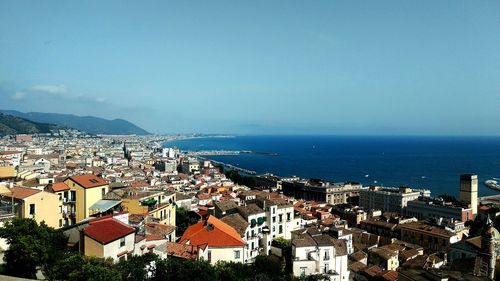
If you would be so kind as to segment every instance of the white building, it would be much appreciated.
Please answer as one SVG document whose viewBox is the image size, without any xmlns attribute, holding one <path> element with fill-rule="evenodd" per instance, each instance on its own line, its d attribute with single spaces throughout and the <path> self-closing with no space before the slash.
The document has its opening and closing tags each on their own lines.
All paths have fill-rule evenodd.
<svg viewBox="0 0 500 281">
<path fill-rule="evenodd" d="M 299 235 L 299 238 L 292 240 L 292 253 L 293 273 L 295 276 L 319 274 L 325 274 L 333 281 L 344 281 L 349 280 L 348 259 L 346 241 L 341 239 L 339 240 L 328 235 L 320 234 L 310 234 L 305 229 L 303 234 Z"/>
</svg>

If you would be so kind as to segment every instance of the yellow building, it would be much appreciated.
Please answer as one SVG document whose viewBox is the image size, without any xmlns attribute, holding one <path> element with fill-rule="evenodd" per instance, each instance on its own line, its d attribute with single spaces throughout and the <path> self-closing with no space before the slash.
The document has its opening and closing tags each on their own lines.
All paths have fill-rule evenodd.
<svg viewBox="0 0 500 281">
<path fill-rule="evenodd" d="M 9 200 L 14 199 L 14 211 L 16 216 L 20 218 L 31 218 L 35 220 L 40 224 L 43 220 L 49 227 L 58 228 L 63 226 L 63 222 L 62 211 L 59 206 L 59 200 L 58 196 L 52 193 L 36 189 L 20 187 L 15 187 L 10 189 L 11 193 L 2 194 L 3 200 Z"/>
<path fill-rule="evenodd" d="M 45 191 L 53 193 L 57 195 L 59 199 L 59 207 L 62 211 L 63 219 L 63 226 L 70 226 L 71 218 L 75 216 L 75 209 L 76 209 L 74 204 L 69 204 L 70 189 L 68 185 L 63 182 L 58 183 L 53 183 L 49 184 L 45 187 Z"/>
<path fill-rule="evenodd" d="M 0 179 L 4 179 L 15 178 L 17 174 L 17 172 L 12 164 L 7 161 L 1 160 L 0 158 Z"/>
<path fill-rule="evenodd" d="M 175 193 L 162 191 L 134 191 L 127 194 L 122 200 L 122 206 L 126 208 L 130 214 L 146 214 L 154 218 L 156 222 L 169 225 L 175 226 L 175 216 L 176 208 L 174 203 L 175 201 Z"/>
<path fill-rule="evenodd" d="M 109 190 L 109 185 L 104 179 L 92 174 L 87 174 L 85 175 L 73 176 L 66 179 L 64 182 L 70 188 L 67 201 L 72 207 L 70 208 L 74 213 L 70 220 L 70 225 L 82 220 L 90 216 L 89 208 L 102 198 Z"/>
</svg>

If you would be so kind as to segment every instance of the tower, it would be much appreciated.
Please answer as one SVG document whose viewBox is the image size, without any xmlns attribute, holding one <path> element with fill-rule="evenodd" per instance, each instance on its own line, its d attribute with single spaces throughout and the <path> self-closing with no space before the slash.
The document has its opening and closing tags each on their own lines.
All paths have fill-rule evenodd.
<svg viewBox="0 0 500 281">
<path fill-rule="evenodd" d="M 493 224 L 488 214 L 487 222 L 486 220 L 486 225 L 481 235 L 481 252 L 478 256 L 479 266 L 479 272 L 477 272 L 479 276 L 487 276 L 489 279 L 494 280 L 496 260 L 496 255 L 495 242 L 493 230 Z"/>
<path fill-rule="evenodd" d="M 460 201 L 468 203 L 471 205 L 472 216 L 474 217 L 477 215 L 478 199 L 478 180 L 477 175 L 469 174 L 464 174 L 460 176 Z"/>
</svg>

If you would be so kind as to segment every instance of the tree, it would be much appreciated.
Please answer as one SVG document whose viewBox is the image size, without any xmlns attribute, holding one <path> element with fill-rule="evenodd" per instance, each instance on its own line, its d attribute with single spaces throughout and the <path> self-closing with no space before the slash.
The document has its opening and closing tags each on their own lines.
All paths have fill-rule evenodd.
<svg viewBox="0 0 500 281">
<path fill-rule="evenodd" d="M 180 207 L 176 209 L 176 224 L 177 228 L 176 233 L 177 236 L 182 236 L 182 235 L 189 226 L 198 222 L 199 221 L 199 217 L 198 215 L 194 216 L 191 215 L 191 212 L 181 207 Z"/>
<path fill-rule="evenodd" d="M 138 280 L 136 281 L 145 280 L 156 275 L 156 267 L 161 259 L 157 255 L 150 253 L 146 253 L 145 255 L 139 256 L 134 256 L 126 261 L 120 261 L 117 266 L 120 272 L 122 280 Z"/>
<path fill-rule="evenodd" d="M 66 252 L 67 238 L 63 233 L 48 226 L 43 221 L 40 225 L 34 219 L 27 219 L 15 218 L 10 222 L 6 222 L 4 227 L 0 228 L 0 237 L 6 239 L 10 248 L 6 251 L 5 258 L 6 264 L 5 269 L 7 274 L 20 277 L 31 278 L 36 277 L 37 269 L 41 268 L 44 273 L 50 275 L 50 270 L 55 262 Z"/>
</svg>

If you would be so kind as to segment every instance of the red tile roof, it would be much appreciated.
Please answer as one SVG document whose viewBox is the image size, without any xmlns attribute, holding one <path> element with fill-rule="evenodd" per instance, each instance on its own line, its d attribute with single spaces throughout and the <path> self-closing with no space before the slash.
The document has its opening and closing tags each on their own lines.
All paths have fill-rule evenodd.
<svg viewBox="0 0 500 281">
<path fill-rule="evenodd" d="M 3 195 L 7 197 L 14 197 L 15 199 L 19 199 L 21 200 L 31 196 L 40 192 L 42 192 L 41 190 L 30 188 L 19 187 L 15 187 L 10 189 L 10 191 L 13 193 L 11 194 L 7 194 L 9 193 L 3 194 Z"/>
<path fill-rule="evenodd" d="M 51 188 L 54 192 L 58 192 L 68 190 L 71 188 L 69 186 L 62 182 L 58 182 L 60 183 L 53 183 Z"/>
<path fill-rule="evenodd" d="M 232 247 L 245 246 L 245 243 L 235 229 L 223 222 L 213 216 L 209 216 L 207 220 L 198 223 L 189 227 L 184 233 L 180 240 L 180 243 L 188 243 L 195 246 L 206 244 L 211 247 Z"/>
<path fill-rule="evenodd" d="M 135 229 L 115 219 L 111 218 L 105 218 L 105 219 L 90 221 L 89 226 L 84 229 L 84 233 L 91 238 L 105 245 L 111 242 L 126 236 L 130 234 L 135 232 Z"/>
<path fill-rule="evenodd" d="M 198 257 L 199 247 L 191 245 L 181 244 L 182 243 L 167 242 L 167 255 L 179 258 L 186 259 L 197 259 Z"/>
<path fill-rule="evenodd" d="M 91 174 L 84 174 L 86 175 L 73 176 L 68 179 L 70 179 L 75 182 L 81 186 L 85 188 L 92 188 L 101 186 L 106 185 L 108 185 L 108 182 L 107 182 L 103 179 L 95 175 Z"/>
</svg>

